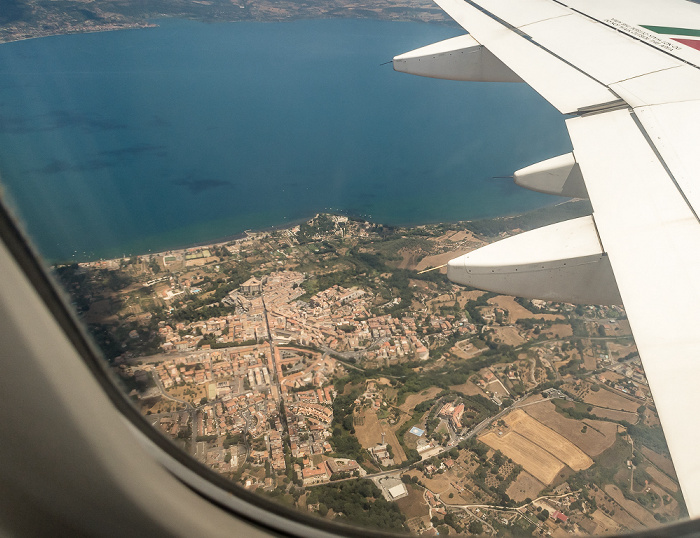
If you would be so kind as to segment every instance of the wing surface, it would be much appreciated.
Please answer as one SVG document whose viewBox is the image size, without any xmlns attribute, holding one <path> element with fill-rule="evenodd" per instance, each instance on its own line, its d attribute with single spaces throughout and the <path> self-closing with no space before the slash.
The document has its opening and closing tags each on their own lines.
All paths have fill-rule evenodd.
<svg viewBox="0 0 700 538">
<path fill-rule="evenodd" d="M 526 296 L 528 282 L 534 290 L 551 282 L 554 296 L 564 299 L 572 292 L 561 284 L 563 275 L 599 275 L 613 270 L 607 281 L 616 282 L 619 295 L 610 293 L 612 303 L 621 297 L 631 325 L 690 515 L 700 516 L 700 429 L 695 424 L 700 402 L 700 219 L 700 5 L 681 0 L 434 0 L 475 40 L 469 51 L 481 48 L 483 54 L 468 56 L 473 64 L 490 53 L 512 72 L 511 80 L 524 80 L 563 114 L 571 115 L 566 121 L 574 153 L 516 172 L 516 182 L 539 191 L 560 194 L 586 192 L 593 208 L 592 223 L 566 227 L 589 235 L 585 252 L 573 253 L 562 245 L 562 256 L 550 256 L 556 241 L 550 243 L 546 258 L 533 263 L 531 249 L 517 247 L 528 254 L 527 264 L 514 262 L 508 244 L 457 258 L 449 263 L 448 276 L 454 281 Z M 422 62 L 439 61 L 444 79 L 459 66 L 450 59 L 467 51 L 454 49 L 437 56 L 419 55 Z M 412 73 L 414 58 L 404 54 L 394 59 L 396 69 Z M 558 233 L 552 228 L 531 236 L 533 251 L 542 238 Z M 479 64 L 482 80 L 489 80 L 483 64 Z M 570 287 L 581 293 L 586 291 L 572 281 Z"/>
</svg>

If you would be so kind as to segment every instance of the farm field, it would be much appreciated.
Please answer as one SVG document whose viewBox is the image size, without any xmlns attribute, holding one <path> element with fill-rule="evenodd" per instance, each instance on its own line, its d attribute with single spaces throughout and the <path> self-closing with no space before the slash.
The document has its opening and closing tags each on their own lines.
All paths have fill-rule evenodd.
<svg viewBox="0 0 700 538">
<path fill-rule="evenodd" d="M 625 498 L 623 493 L 616 485 L 609 484 L 605 486 L 605 492 L 609 495 L 632 516 L 635 520 L 639 521 L 642 526 L 650 527 L 654 527 L 658 526 L 658 523 L 652 515 L 652 514 L 636 503 Z"/>
<path fill-rule="evenodd" d="M 518 409 L 506 416 L 504 420 L 508 426 L 521 435 L 541 446 L 572 469 L 578 471 L 589 467 L 594 463 L 584 452 L 568 440 L 540 422 L 534 419 L 522 410 Z"/>
<path fill-rule="evenodd" d="M 451 353 L 462 359 L 468 360 L 480 354 L 482 350 L 478 348 L 470 343 L 469 338 L 456 343 L 450 350 Z"/>
<path fill-rule="evenodd" d="M 612 410 L 593 406 L 592 414 L 602 418 L 605 418 L 613 420 L 623 420 L 628 422 L 632 424 L 636 424 L 639 418 L 636 412 L 631 412 L 616 410 Z"/>
<path fill-rule="evenodd" d="M 537 497 L 539 492 L 546 486 L 529 473 L 522 471 L 517 478 L 509 487 L 506 491 L 507 495 L 516 502 L 521 502 L 528 498 L 533 499 Z"/>
<path fill-rule="evenodd" d="M 479 387 L 473 383 L 468 381 L 460 385 L 456 385 L 450 386 L 450 389 L 468 395 L 484 395 L 483 391 Z"/>
<path fill-rule="evenodd" d="M 637 351 L 636 345 L 633 343 L 625 345 L 613 342 L 608 342 L 608 348 L 610 351 L 610 359 L 614 360 L 625 357 L 630 354 Z"/>
<path fill-rule="evenodd" d="M 369 448 L 381 443 L 383 431 L 385 434 L 385 442 L 391 446 L 394 454 L 394 459 L 397 464 L 407 460 L 403 450 L 396 437 L 393 429 L 383 421 L 379 420 L 375 412 L 368 410 L 355 416 L 359 418 L 364 418 L 364 424 L 355 424 L 355 435 L 363 448 Z"/>
<path fill-rule="evenodd" d="M 470 291 L 461 291 L 457 296 L 457 300 L 461 308 L 463 308 L 469 300 L 476 300 L 486 292 L 475 290 Z"/>
<path fill-rule="evenodd" d="M 510 395 L 508 391 L 500 380 L 497 378 L 490 382 L 486 386 L 486 390 L 502 398 Z"/>
<path fill-rule="evenodd" d="M 677 481 L 677 476 L 671 460 L 663 455 L 659 454 L 644 446 L 642 446 L 641 451 L 645 457 L 646 457 L 655 465 L 665 473 L 673 479 Z"/>
<path fill-rule="evenodd" d="M 572 336 L 573 332 L 572 327 L 568 324 L 555 324 L 548 328 L 543 330 L 546 334 L 550 334 L 555 337 L 560 338 L 566 338 Z"/>
<path fill-rule="evenodd" d="M 653 479 L 656 482 L 663 488 L 668 491 L 674 493 L 678 491 L 678 485 L 665 474 L 653 466 L 647 466 L 645 470 Z"/>
<path fill-rule="evenodd" d="M 562 468 L 564 464 L 544 449 L 515 432 L 511 431 L 501 437 L 492 432 L 483 435 L 480 440 L 492 448 L 500 451 L 516 463 L 522 465 L 524 469 L 546 485 L 552 482 Z"/>
<path fill-rule="evenodd" d="M 597 528 L 596 534 L 604 535 L 611 534 L 618 534 L 621 529 L 619 525 L 599 509 L 592 513 L 592 518 L 596 523 L 598 527 Z"/>
<path fill-rule="evenodd" d="M 419 271 L 432 267 L 436 267 L 445 264 L 452 259 L 472 251 L 480 245 L 475 245 L 474 248 L 464 249 L 460 249 L 450 252 L 449 252 L 427 256 L 420 260 L 414 268 Z M 446 274 L 446 268 L 441 268 L 439 272 Z"/>
<path fill-rule="evenodd" d="M 628 399 L 603 388 L 597 392 L 589 391 L 584 398 L 584 402 L 606 408 L 631 412 L 636 412 L 638 408 L 641 404 L 636 401 Z"/>
<path fill-rule="evenodd" d="M 398 406 L 401 411 L 408 413 L 418 404 L 424 401 L 432 398 L 436 395 L 443 390 L 438 387 L 430 387 L 430 388 L 417 394 L 411 394 L 406 397 L 405 402 Z"/>
<path fill-rule="evenodd" d="M 613 382 L 617 382 L 625 379 L 625 377 L 615 372 L 609 370 L 605 372 L 604 376 L 606 380 L 609 380 Z"/>
<path fill-rule="evenodd" d="M 554 404 L 548 400 L 535 405 L 530 405 L 523 408 L 526 413 L 573 443 L 589 456 L 595 457 L 614 444 L 616 437 L 617 425 L 611 422 L 599 421 L 583 421 L 588 427 L 586 433 L 582 432 L 582 422 L 564 416 L 557 412 Z"/>
<path fill-rule="evenodd" d="M 665 496 L 669 501 L 666 505 L 665 501 L 653 509 L 656 511 L 666 515 L 667 518 L 672 519 L 678 519 L 681 513 L 679 505 L 675 498 L 668 496 L 666 492 L 662 487 L 655 483 L 652 483 L 649 487 L 651 490 L 664 500 Z"/>
<path fill-rule="evenodd" d="M 583 358 L 583 364 L 587 370 L 596 370 L 597 362 L 596 358 L 590 349 L 584 349 Z"/>
<path fill-rule="evenodd" d="M 494 328 L 493 337 L 495 342 L 513 346 L 518 346 L 525 342 L 525 340 L 519 333 L 518 329 L 513 326 L 499 326 Z"/>
<path fill-rule="evenodd" d="M 513 297 L 505 296 L 499 296 L 488 299 L 488 303 L 508 311 L 509 313 L 509 320 L 513 323 L 520 319 L 534 318 L 538 319 L 542 318 L 548 321 L 551 320 L 563 320 L 563 316 L 559 315 L 545 314 L 535 314 L 518 304 Z"/>
<path fill-rule="evenodd" d="M 423 494 L 423 488 L 414 484 L 407 485 L 408 495 L 395 501 L 403 514 L 409 519 L 425 516 L 429 515 L 429 510 Z"/>
<path fill-rule="evenodd" d="M 466 504 L 468 501 L 462 497 L 457 489 L 452 484 L 454 477 L 449 473 L 445 473 L 443 474 L 437 474 L 430 478 L 421 478 L 422 482 L 433 492 L 439 494 L 443 501 L 448 504 Z M 452 498 L 449 497 L 450 493 L 454 494 Z"/>
</svg>

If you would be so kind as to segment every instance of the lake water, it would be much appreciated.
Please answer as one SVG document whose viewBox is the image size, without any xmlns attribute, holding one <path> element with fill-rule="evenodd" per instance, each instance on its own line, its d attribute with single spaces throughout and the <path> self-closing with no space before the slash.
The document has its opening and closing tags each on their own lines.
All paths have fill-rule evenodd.
<svg viewBox="0 0 700 538">
<path fill-rule="evenodd" d="M 315 20 L 280 23 L 244 23 L 210 24 L 178 20 L 158 20 L 159 28 L 44 38 L 0 45 L 0 177 L 12 206 L 20 213 L 39 250 L 49 259 L 87 259 L 158 250 L 221 238 L 247 230 L 282 225 L 330 209 L 388 224 L 412 224 L 469 219 L 515 213 L 552 203 L 560 199 L 528 192 L 493 176 L 507 176 L 520 167 L 571 150 L 562 117 L 526 85 L 452 82 L 396 74 L 387 62 L 395 55 L 461 33 L 458 29 L 436 25 L 365 20 Z"/>
</svg>

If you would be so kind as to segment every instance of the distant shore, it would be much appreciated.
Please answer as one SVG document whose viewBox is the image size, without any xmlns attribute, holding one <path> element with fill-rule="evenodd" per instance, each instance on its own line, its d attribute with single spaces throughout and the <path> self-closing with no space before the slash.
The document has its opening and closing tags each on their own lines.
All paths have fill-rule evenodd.
<svg viewBox="0 0 700 538">
<path fill-rule="evenodd" d="M 215 11 L 203 2 L 188 2 L 177 0 L 171 0 L 167 11 L 163 9 L 157 12 L 144 10 L 141 2 L 125 0 L 114 2 L 110 0 L 94 0 L 88 3 L 80 2 L 78 11 L 74 6 L 62 4 L 56 7 L 52 1 L 38 0 L 36 5 L 22 16 L 16 15 L 0 27 L 0 44 L 53 36 L 147 28 L 157 26 L 152 20 L 173 18 L 193 20 L 206 23 L 259 22 L 282 22 L 305 19 L 352 18 L 434 23 L 456 25 L 449 17 L 429 0 L 412 0 L 399 7 L 385 0 L 362 3 L 357 2 L 350 6 L 331 0 L 320 0 L 315 4 L 291 4 L 281 7 L 272 0 L 257 0 L 254 5 L 238 5 L 233 2 L 228 6 L 217 5 Z"/>
</svg>

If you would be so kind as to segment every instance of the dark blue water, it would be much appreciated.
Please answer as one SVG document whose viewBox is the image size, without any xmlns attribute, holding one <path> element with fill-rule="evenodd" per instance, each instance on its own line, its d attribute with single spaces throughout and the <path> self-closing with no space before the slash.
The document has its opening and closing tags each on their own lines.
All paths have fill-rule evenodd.
<svg viewBox="0 0 700 538">
<path fill-rule="evenodd" d="M 463 83 L 420 78 L 394 72 L 390 65 L 379 66 L 397 54 L 460 33 L 454 29 L 434 25 L 363 20 L 322 20 L 275 23 L 208 24 L 165 19 L 154 29 L 53 37 L 0 45 L 0 174 L 10 201 L 21 215 L 41 252 L 50 259 L 82 259 L 145 252 L 221 238 L 245 230 L 281 225 L 330 209 L 393 224 L 412 224 L 467 219 L 519 212 L 557 201 L 551 197 L 529 193 L 493 176 L 508 176 L 517 168 L 571 150 L 561 116 L 524 84 Z"/>
</svg>

